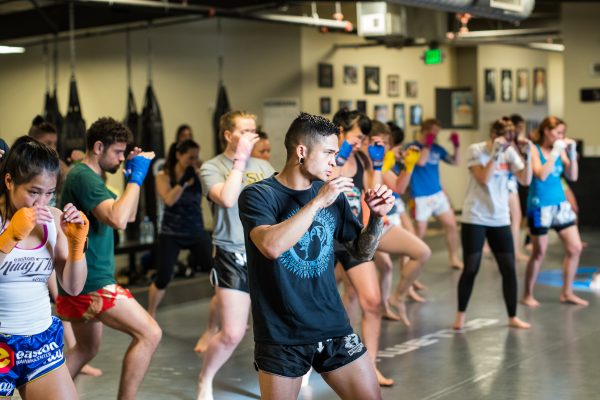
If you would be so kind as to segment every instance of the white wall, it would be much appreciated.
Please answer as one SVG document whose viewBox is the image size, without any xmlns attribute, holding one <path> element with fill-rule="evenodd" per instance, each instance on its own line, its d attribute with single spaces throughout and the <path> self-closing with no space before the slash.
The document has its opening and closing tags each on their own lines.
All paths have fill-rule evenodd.
<svg viewBox="0 0 600 400">
<path fill-rule="evenodd" d="M 569 2 L 562 5 L 562 31 L 564 39 L 565 49 L 564 73 L 566 78 L 565 83 L 565 118 L 568 124 L 568 131 L 570 135 L 583 139 L 585 143 L 584 152 L 589 155 L 600 155 L 600 133 L 598 129 L 598 116 L 600 112 L 600 102 L 581 103 L 580 98 L 580 88 L 600 88 L 600 78 L 591 76 L 590 71 L 591 62 L 600 63 L 600 31 L 599 27 L 600 15 L 600 4 Z"/>
</svg>

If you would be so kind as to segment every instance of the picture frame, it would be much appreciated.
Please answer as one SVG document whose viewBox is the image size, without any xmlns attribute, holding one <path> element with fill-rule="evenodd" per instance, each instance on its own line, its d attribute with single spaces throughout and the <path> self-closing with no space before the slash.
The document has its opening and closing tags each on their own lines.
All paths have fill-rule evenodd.
<svg viewBox="0 0 600 400">
<path fill-rule="evenodd" d="M 344 109 L 352 110 L 353 108 L 353 101 L 351 100 L 339 100 L 338 103 L 338 110 Z"/>
<path fill-rule="evenodd" d="M 399 97 L 400 93 L 400 76 L 396 74 L 392 74 L 387 76 L 387 93 L 388 97 Z"/>
<path fill-rule="evenodd" d="M 365 75 L 364 84 L 364 94 L 380 94 L 380 68 L 375 66 L 364 66 L 364 77 Z"/>
<path fill-rule="evenodd" d="M 496 102 L 496 70 L 494 69 L 488 68 L 484 70 L 484 102 Z"/>
<path fill-rule="evenodd" d="M 366 114 L 367 112 L 367 101 L 365 100 L 357 100 L 356 103 L 356 110 L 361 113 Z"/>
<path fill-rule="evenodd" d="M 388 109 L 388 105 L 386 104 L 376 104 L 374 107 L 374 120 L 381 121 L 379 122 L 385 123 L 389 120 Z"/>
<path fill-rule="evenodd" d="M 392 118 L 395 123 L 402 129 L 404 130 L 406 129 L 406 125 L 405 104 L 403 103 L 394 103 L 393 106 L 393 114 Z"/>
<path fill-rule="evenodd" d="M 333 65 L 325 63 L 318 63 L 318 87 L 325 88 L 333 88 L 334 84 L 333 83 Z"/>
<path fill-rule="evenodd" d="M 464 86 L 466 87 L 435 88 L 435 117 L 444 127 L 454 129 L 471 129 L 475 127 L 476 114 L 475 110 L 476 106 L 474 91 L 472 87 Z"/>
<path fill-rule="evenodd" d="M 418 82 L 413 80 L 408 80 L 405 82 L 405 86 L 406 98 L 414 98 L 418 97 Z"/>
<path fill-rule="evenodd" d="M 533 104 L 540 105 L 546 104 L 547 100 L 547 93 L 546 72 L 545 68 L 533 68 L 533 83 L 532 94 Z"/>
<path fill-rule="evenodd" d="M 516 74 L 516 101 L 520 103 L 525 103 L 529 101 L 529 70 L 524 68 L 520 68 L 522 69 L 517 69 Z"/>
<path fill-rule="evenodd" d="M 320 97 L 319 103 L 320 105 L 320 114 L 325 115 L 331 114 L 331 97 Z"/>
<path fill-rule="evenodd" d="M 413 126 L 420 126 L 422 122 L 423 114 L 423 110 L 421 105 L 420 104 L 410 105 L 410 125 Z"/>
<path fill-rule="evenodd" d="M 500 89 L 501 97 L 502 102 L 512 102 L 513 96 L 513 81 L 512 70 L 508 69 L 501 69 Z"/>
<path fill-rule="evenodd" d="M 355 65 L 344 65 L 343 68 L 343 83 L 346 85 L 353 85 L 357 84 L 358 78 L 358 67 Z"/>
</svg>

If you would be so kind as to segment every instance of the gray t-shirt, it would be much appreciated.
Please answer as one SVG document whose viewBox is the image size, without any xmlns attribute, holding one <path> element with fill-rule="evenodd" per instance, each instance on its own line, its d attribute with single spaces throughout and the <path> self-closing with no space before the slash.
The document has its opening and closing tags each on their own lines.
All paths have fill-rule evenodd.
<svg viewBox="0 0 600 400">
<path fill-rule="evenodd" d="M 246 253 L 245 246 L 243 228 L 240 220 L 237 201 L 233 207 L 229 208 L 222 207 L 213 202 L 209 199 L 209 203 L 213 218 L 213 244 L 228 252 Z M 216 184 L 225 182 L 230 173 L 233 168 L 233 162 L 223 154 L 219 154 L 211 160 L 204 162 L 200 170 L 200 175 L 202 187 L 202 193 L 207 196 L 211 188 Z M 243 173 L 242 184 L 242 189 L 248 185 L 260 181 L 273 175 L 275 171 L 271 165 L 266 161 L 255 158 L 250 158 Z"/>
<path fill-rule="evenodd" d="M 510 225 L 510 218 L 508 202 L 508 188 L 507 184 L 510 174 L 522 170 L 525 166 L 523 161 L 512 145 L 499 155 L 493 169 L 492 177 L 485 185 L 477 182 L 472 173 L 469 173 L 468 187 L 462 210 L 462 222 L 472 224 L 495 227 Z M 469 148 L 467 166 L 486 166 L 491 156 L 485 142 L 472 144 Z"/>
</svg>

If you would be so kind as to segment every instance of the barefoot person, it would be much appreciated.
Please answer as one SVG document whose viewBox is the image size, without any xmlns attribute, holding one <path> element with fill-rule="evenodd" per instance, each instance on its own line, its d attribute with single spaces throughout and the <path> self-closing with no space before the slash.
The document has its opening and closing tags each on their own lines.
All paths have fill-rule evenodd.
<svg viewBox="0 0 600 400">
<path fill-rule="evenodd" d="M 240 212 L 245 234 L 255 339 L 255 364 L 258 370 L 262 399 L 296 399 L 300 390 L 301 378 L 312 366 L 342 399 L 382 399 L 374 367 L 361 340 L 352 330 L 337 290 L 334 274 L 333 241 L 337 240 L 345 246 L 357 260 L 370 260 L 373 256 L 383 229 L 383 218 L 392 207 L 393 197 L 387 187 L 378 185 L 366 191 L 366 202 L 371 211 L 369 222 L 364 229 L 355 217 L 343 192 L 352 188 L 353 184 L 350 178 L 340 177 L 330 180 L 334 171 L 338 149 L 337 126 L 323 118 L 303 113 L 292 122 L 285 138 L 287 161 L 282 173 L 245 188 L 240 198 Z"/>
<path fill-rule="evenodd" d="M 565 123 L 557 117 L 550 116 L 544 119 L 540 125 L 535 138 L 535 147 L 532 153 L 532 161 L 533 179 L 529 189 L 527 214 L 533 249 L 532 253 L 528 262 L 522 303 L 531 307 L 536 307 L 540 304 L 535 298 L 533 293 L 536 279 L 541 265 L 544 259 L 548 244 L 548 230 L 552 228 L 556 231 L 565 248 L 565 255 L 563 259 L 563 285 L 560 297 L 560 302 L 586 306 L 588 302 L 573 293 L 573 284 L 580 257 L 582 246 L 578 228 L 576 224 L 576 216 L 566 198 L 560 180 L 563 173 L 571 182 L 578 179 L 578 166 L 576 146 L 575 142 L 569 138 L 564 138 L 566 127 Z"/>
<path fill-rule="evenodd" d="M 468 156 L 469 180 L 463 207 L 461 232 L 464 266 L 458 285 L 458 309 L 453 328 L 459 330 L 464 326 L 467 307 L 481 262 L 484 239 L 488 242 L 502 276 L 503 295 L 508 315 L 508 323 L 511 327 L 527 329 L 531 325 L 516 317 L 517 299 L 517 281 L 515 267 L 515 255 L 510 223 L 508 179 L 510 173 L 514 174 L 522 185 L 528 185 L 531 180 L 531 166 L 529 160 L 529 146 L 526 152 L 525 163 L 507 138 L 513 134 L 514 128 L 510 119 L 504 118 L 494 122 L 491 128 L 489 140 L 469 146 Z"/>
<path fill-rule="evenodd" d="M 65 205 L 64 212 L 48 205 L 54 194 L 59 173 L 59 158 L 55 150 L 30 137 L 20 137 L 5 157 L 0 173 L 0 296 L 2 304 L 0 311 L 0 352 L 2 360 L 0 364 L 0 398 L 11 397 L 17 388 L 22 398 L 35 400 L 56 399 L 74 400 L 78 398 L 72 379 L 64 366 L 62 324 L 58 318 L 52 316 L 47 281 L 55 268 L 63 289 L 74 296 L 80 292 L 85 282 L 87 271 L 84 247 L 90 223 L 72 204 Z"/>
<path fill-rule="evenodd" d="M 156 322 L 132 296 L 131 292 L 115 283 L 114 229 L 124 229 L 128 221 L 135 220 L 140 189 L 155 153 L 142 153 L 138 147 L 132 151 L 125 165 L 127 182 L 124 192 L 118 199 L 106 186 L 102 178 L 102 172 L 116 173 L 125 158 L 125 149 L 132 136 L 128 128 L 111 118 L 104 117 L 93 123 L 86 133 L 87 150 L 83 161 L 72 168 L 64 184 L 60 199 L 62 203 L 72 202 L 85 213 L 90 221 L 90 230 L 86 255 L 89 270 L 85 286 L 81 294 L 72 297 L 62 289 L 57 299 L 57 314 L 62 318 L 71 321 L 77 344 L 67 352 L 67 365 L 72 377 L 77 376 L 83 366 L 95 357 L 101 345 L 103 324 L 130 335 L 132 340 L 124 356 L 118 393 L 118 400 L 131 400 L 135 398 L 161 337 L 161 331 Z"/>
</svg>

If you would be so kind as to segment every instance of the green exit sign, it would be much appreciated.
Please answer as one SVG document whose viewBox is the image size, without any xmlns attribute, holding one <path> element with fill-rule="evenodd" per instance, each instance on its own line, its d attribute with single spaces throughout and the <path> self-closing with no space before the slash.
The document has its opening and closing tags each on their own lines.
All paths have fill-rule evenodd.
<svg viewBox="0 0 600 400">
<path fill-rule="evenodd" d="M 430 65 L 441 64 L 443 60 L 442 59 L 442 53 L 440 49 L 432 49 L 430 50 L 426 50 L 424 54 L 424 62 L 426 65 Z"/>
</svg>

